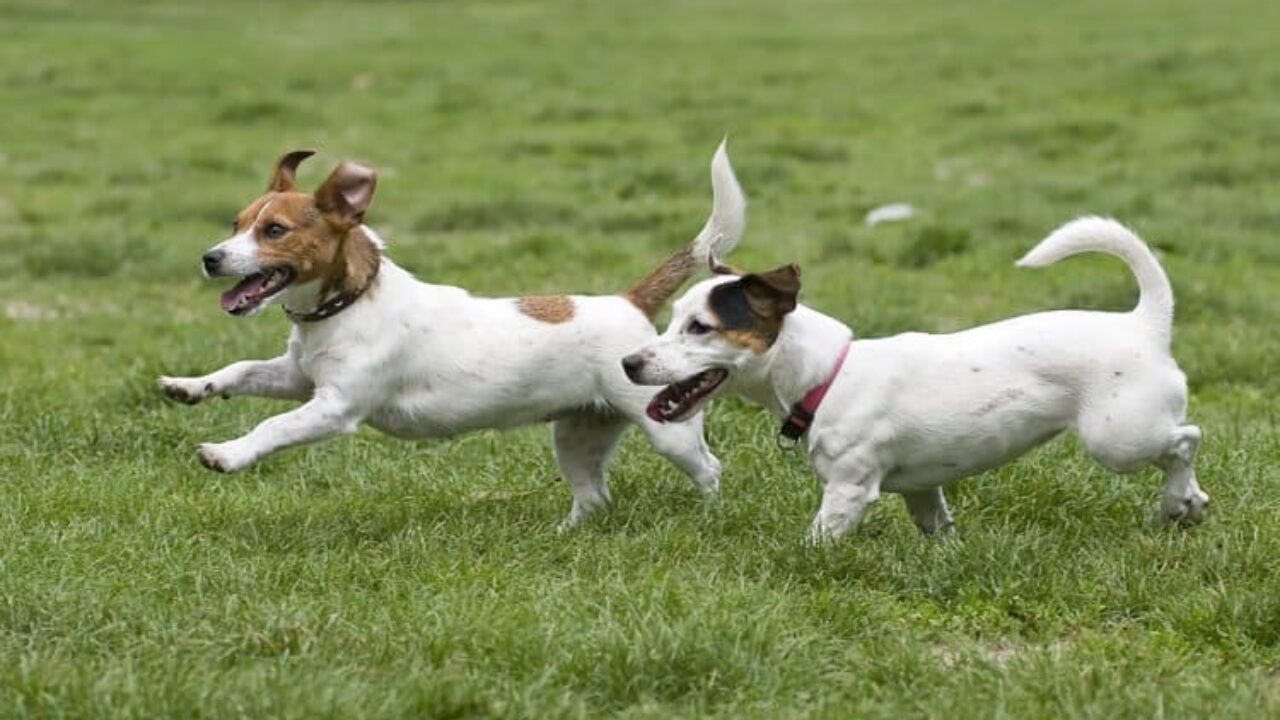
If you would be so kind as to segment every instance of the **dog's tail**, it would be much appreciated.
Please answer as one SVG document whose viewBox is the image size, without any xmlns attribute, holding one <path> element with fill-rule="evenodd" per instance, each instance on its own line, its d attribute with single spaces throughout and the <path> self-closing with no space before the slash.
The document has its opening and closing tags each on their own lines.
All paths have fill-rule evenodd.
<svg viewBox="0 0 1280 720">
<path fill-rule="evenodd" d="M 710 217 L 703 228 L 689 245 L 676 252 L 649 274 L 624 293 L 624 297 L 651 319 L 680 287 L 701 268 L 707 268 L 733 249 L 738 243 L 744 231 L 746 201 L 729 161 L 726 149 L 726 141 L 722 141 L 711 162 L 711 175 L 713 194 L 713 205 Z"/>
<path fill-rule="evenodd" d="M 1070 221 L 1056 230 L 1018 261 L 1016 265 L 1024 267 L 1044 267 L 1069 256 L 1084 252 L 1105 252 L 1123 259 L 1129 266 L 1138 281 L 1140 296 L 1135 313 L 1148 319 L 1151 325 L 1167 337 L 1171 331 L 1174 303 L 1172 289 L 1166 274 L 1149 248 L 1137 235 L 1115 220 L 1093 216 L 1086 216 Z"/>
</svg>

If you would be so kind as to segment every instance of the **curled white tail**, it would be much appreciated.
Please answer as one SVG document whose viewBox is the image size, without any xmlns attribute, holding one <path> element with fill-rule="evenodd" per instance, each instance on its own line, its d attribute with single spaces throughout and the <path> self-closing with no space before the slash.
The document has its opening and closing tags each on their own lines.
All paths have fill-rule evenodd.
<svg viewBox="0 0 1280 720">
<path fill-rule="evenodd" d="M 745 229 L 746 200 L 731 167 L 726 149 L 726 141 L 722 141 L 712 159 L 711 170 L 713 205 L 710 216 L 702 229 L 689 245 L 676 252 L 644 278 L 625 292 L 624 296 L 651 319 L 678 289 L 699 270 L 706 270 L 711 264 L 732 250 L 738 243 Z"/>
<path fill-rule="evenodd" d="M 711 177 L 713 193 L 713 204 L 712 211 L 705 225 L 695 238 L 690 248 L 694 258 L 702 267 L 706 267 L 711 259 L 720 259 L 736 247 L 744 232 L 746 220 L 745 215 L 746 199 L 733 171 L 727 153 L 727 138 L 722 141 L 714 155 L 711 164 Z"/>
<path fill-rule="evenodd" d="M 1137 235 L 1116 220 L 1087 215 L 1071 221 L 1058 228 L 1016 263 L 1021 267 L 1043 267 L 1072 255 L 1085 252 L 1103 252 L 1117 256 L 1126 262 L 1137 279 L 1140 296 L 1135 312 L 1148 318 L 1153 326 L 1167 336 L 1171 330 L 1174 303 L 1172 290 L 1166 274 L 1149 248 Z"/>
</svg>

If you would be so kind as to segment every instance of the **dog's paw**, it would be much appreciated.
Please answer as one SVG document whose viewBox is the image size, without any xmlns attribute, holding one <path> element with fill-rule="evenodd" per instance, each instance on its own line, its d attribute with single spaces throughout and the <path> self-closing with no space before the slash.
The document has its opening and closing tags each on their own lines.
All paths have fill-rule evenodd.
<svg viewBox="0 0 1280 720">
<path fill-rule="evenodd" d="M 190 405 L 197 404 L 214 394 L 214 389 L 212 384 L 197 378 L 181 378 L 164 376 L 158 379 L 158 386 L 167 398 Z"/>
<path fill-rule="evenodd" d="M 1162 500 L 1161 507 L 1162 514 L 1165 521 L 1182 525 L 1192 525 L 1201 523 L 1205 519 L 1210 501 L 1210 496 L 1197 488 L 1189 497 L 1166 497 Z"/>
<path fill-rule="evenodd" d="M 939 525 L 928 526 L 917 524 L 917 527 L 923 536 L 935 540 L 946 540 L 958 538 L 958 531 L 955 522 L 949 519 L 946 522 Z"/>
<path fill-rule="evenodd" d="M 811 525 L 809 530 L 804 539 L 803 544 L 806 548 L 817 549 L 831 547 L 838 539 L 836 535 L 823 525 L 815 520 Z"/>
<path fill-rule="evenodd" d="M 207 469 L 222 473 L 233 473 L 251 464 L 253 460 L 252 456 L 239 450 L 234 442 L 218 443 L 219 444 L 206 443 L 199 446 L 198 455 L 199 462 Z"/>
<path fill-rule="evenodd" d="M 574 511 L 570 513 L 566 518 L 556 525 L 556 535 L 566 535 L 573 532 L 583 525 L 589 514 Z"/>
<path fill-rule="evenodd" d="M 572 531 L 593 515 L 606 509 L 610 503 L 607 491 L 596 494 L 588 494 L 582 497 L 575 497 L 571 510 L 568 515 L 557 527 L 557 534 L 564 534 Z"/>
<path fill-rule="evenodd" d="M 718 499 L 720 495 L 720 487 L 718 474 L 707 477 L 694 480 L 694 487 L 705 497 L 711 499 Z"/>
</svg>

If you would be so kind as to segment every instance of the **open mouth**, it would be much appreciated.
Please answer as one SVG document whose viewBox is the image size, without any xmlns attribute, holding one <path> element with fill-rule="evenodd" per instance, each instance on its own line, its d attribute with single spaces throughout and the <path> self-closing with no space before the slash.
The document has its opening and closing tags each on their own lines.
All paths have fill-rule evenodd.
<svg viewBox="0 0 1280 720">
<path fill-rule="evenodd" d="M 275 267 L 251 274 L 242 279 L 232 288 L 221 295 L 220 305 L 223 310 L 233 315 L 244 315 L 259 309 L 265 302 L 285 289 L 294 280 L 295 272 L 289 267 Z"/>
<path fill-rule="evenodd" d="M 728 377 L 729 373 L 725 369 L 713 368 L 676 383 L 667 386 L 653 397 L 646 409 L 646 414 L 652 419 L 658 422 L 676 421 L 684 418 L 696 411 L 720 386 Z"/>
</svg>

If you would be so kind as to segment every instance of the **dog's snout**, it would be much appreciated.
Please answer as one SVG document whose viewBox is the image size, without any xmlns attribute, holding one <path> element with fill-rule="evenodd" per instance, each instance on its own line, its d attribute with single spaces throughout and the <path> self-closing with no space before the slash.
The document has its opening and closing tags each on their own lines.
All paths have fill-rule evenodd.
<svg viewBox="0 0 1280 720">
<path fill-rule="evenodd" d="M 645 363 L 645 359 L 638 352 L 624 357 L 622 361 L 622 366 L 625 373 L 633 382 L 638 380 L 638 377 Z"/>
<path fill-rule="evenodd" d="M 202 255 L 202 262 L 204 271 L 206 275 L 215 275 L 222 260 L 225 254 L 224 250 L 210 250 Z"/>
</svg>

